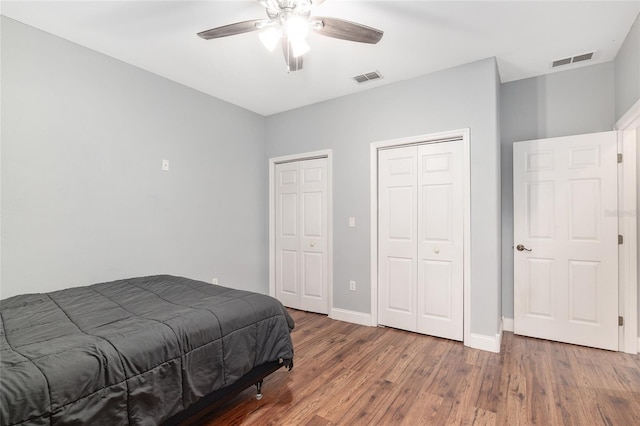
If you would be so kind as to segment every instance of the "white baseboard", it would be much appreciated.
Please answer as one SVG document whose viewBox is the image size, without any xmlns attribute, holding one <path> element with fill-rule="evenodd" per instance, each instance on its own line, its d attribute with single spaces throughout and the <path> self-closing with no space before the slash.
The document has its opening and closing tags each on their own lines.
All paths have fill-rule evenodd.
<svg viewBox="0 0 640 426">
<path fill-rule="evenodd" d="M 366 326 L 372 326 L 372 318 L 371 314 L 337 308 L 332 308 L 329 317 L 333 319 L 348 322 Z"/>
<path fill-rule="evenodd" d="M 496 353 L 500 353 L 501 342 L 504 324 L 501 321 L 499 332 L 494 336 L 488 336 L 479 334 L 471 333 L 469 340 L 464 342 L 464 345 L 473 348 Z M 374 326 L 371 314 L 337 308 L 332 308 L 329 316 L 331 319 L 353 323 L 365 326 Z M 513 328 L 512 323 L 512 318 L 511 321 L 511 328 Z M 509 319 L 505 319 L 507 323 Z"/>
<path fill-rule="evenodd" d="M 506 331 L 513 332 L 514 330 L 514 319 L 512 318 L 504 318 L 503 316 L 503 330 Z"/>
<path fill-rule="evenodd" d="M 500 353 L 502 335 L 503 333 L 503 323 L 501 320 L 500 327 L 498 333 L 494 336 L 490 336 L 472 333 L 470 333 L 469 339 L 464 342 L 464 345 L 476 349 L 478 349 L 495 353 Z"/>
<path fill-rule="evenodd" d="M 501 339 L 499 335 L 496 335 L 495 337 L 477 334 L 471 333 L 468 341 L 464 341 L 464 345 L 472 348 L 491 352 L 498 353 L 500 352 L 500 347 Z"/>
</svg>

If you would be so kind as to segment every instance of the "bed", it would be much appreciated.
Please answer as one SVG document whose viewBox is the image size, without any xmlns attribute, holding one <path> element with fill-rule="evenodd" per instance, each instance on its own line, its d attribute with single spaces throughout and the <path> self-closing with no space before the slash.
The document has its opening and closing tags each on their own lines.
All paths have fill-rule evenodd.
<svg viewBox="0 0 640 426">
<path fill-rule="evenodd" d="M 261 384 L 263 377 L 283 366 L 290 369 L 293 364 L 293 348 L 290 335 L 294 322 L 279 301 L 268 296 L 209 284 L 180 277 L 163 275 L 135 278 L 39 294 L 20 295 L 0 301 L 0 425 L 53 425 L 57 424 L 126 425 L 154 425 L 176 422 L 203 404 L 213 402 L 253 384 Z"/>
</svg>

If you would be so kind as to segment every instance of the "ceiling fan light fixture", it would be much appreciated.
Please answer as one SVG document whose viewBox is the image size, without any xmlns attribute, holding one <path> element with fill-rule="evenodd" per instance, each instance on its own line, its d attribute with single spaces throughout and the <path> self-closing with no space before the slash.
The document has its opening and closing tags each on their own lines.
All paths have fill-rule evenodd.
<svg viewBox="0 0 640 426">
<path fill-rule="evenodd" d="M 310 47 L 303 37 L 302 39 L 290 39 L 291 47 L 293 55 L 293 57 L 297 58 L 303 55 L 309 51 Z"/>
<path fill-rule="evenodd" d="M 308 33 L 309 29 L 308 20 L 298 15 L 289 15 L 285 17 L 284 25 L 284 29 L 287 36 L 292 40 L 300 40 L 304 41 Z"/>
<path fill-rule="evenodd" d="M 308 19 L 307 19 L 302 16 L 294 14 L 285 14 L 283 17 L 283 31 L 290 43 L 293 57 L 297 58 L 303 55 L 309 51 L 310 47 L 306 41 L 306 36 L 308 35 L 309 27 Z"/>
<path fill-rule="evenodd" d="M 262 43 L 270 52 L 274 51 L 274 50 L 281 38 L 281 31 L 277 28 L 271 27 L 259 33 L 259 38 Z"/>
<path fill-rule="evenodd" d="M 324 2 L 324 0 L 256 0 L 266 9 L 267 19 L 256 19 L 238 22 L 221 26 L 197 33 L 199 37 L 206 40 L 215 39 L 256 31 L 262 43 L 269 51 L 273 51 L 277 45 L 281 45 L 285 60 L 289 71 L 297 71 L 302 69 L 302 56 L 311 50 L 306 38 L 310 30 L 321 35 L 334 38 L 362 43 L 375 44 L 379 42 L 383 35 L 383 31 L 357 23 L 338 18 L 312 16 L 312 8 Z"/>
</svg>

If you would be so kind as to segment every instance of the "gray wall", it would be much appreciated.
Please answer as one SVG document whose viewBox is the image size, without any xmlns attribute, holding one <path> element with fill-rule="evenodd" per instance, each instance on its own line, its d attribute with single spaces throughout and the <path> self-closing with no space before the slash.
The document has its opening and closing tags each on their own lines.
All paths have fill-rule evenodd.
<svg viewBox="0 0 640 426">
<path fill-rule="evenodd" d="M 371 142 L 470 127 L 472 178 L 471 223 L 471 329 L 475 334 L 496 335 L 500 316 L 500 174 L 497 103 L 499 86 L 494 58 L 470 64 L 406 81 L 383 86 L 360 93 L 267 117 L 267 156 L 272 157 L 325 149 L 333 149 L 334 249 L 334 307 L 369 313 L 371 288 L 369 183 L 370 179 L 369 152 Z M 348 216 L 356 216 L 357 228 L 348 228 Z M 359 283 L 355 292 L 348 291 L 349 279 Z"/>
<path fill-rule="evenodd" d="M 616 105 L 615 114 L 616 120 L 620 118 L 636 102 L 640 99 L 640 15 L 638 15 L 632 27 L 615 59 L 615 87 Z"/>
<path fill-rule="evenodd" d="M 263 138 L 265 118 L 2 16 L 2 193 L 2 261 L 1 282 L 3 298 L 19 293 L 43 291 L 125 277 L 161 273 L 179 274 L 209 281 L 213 276 L 219 277 L 221 284 L 267 292 L 266 165 Z M 170 172 L 161 172 L 161 159 L 170 159 Z"/>
<path fill-rule="evenodd" d="M 512 164 L 513 142 L 528 140 L 599 132 L 612 130 L 615 122 L 614 73 L 614 64 L 611 62 L 503 84 L 501 88 L 501 108 L 502 174 L 502 311 L 505 318 L 513 318 L 513 187 L 512 183 L 513 169 Z"/>
</svg>

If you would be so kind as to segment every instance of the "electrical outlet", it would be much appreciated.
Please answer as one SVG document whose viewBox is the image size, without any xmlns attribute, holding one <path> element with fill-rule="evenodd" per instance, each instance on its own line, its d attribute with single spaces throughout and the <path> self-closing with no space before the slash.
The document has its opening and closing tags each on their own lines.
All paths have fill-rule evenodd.
<svg viewBox="0 0 640 426">
<path fill-rule="evenodd" d="M 214 278 L 216 277 L 212 278 L 211 282 L 213 283 L 211 284 L 217 285 L 218 283 L 218 278 Z"/>
<path fill-rule="evenodd" d="M 356 291 L 356 282 L 352 280 L 350 281 L 349 282 L 349 290 L 352 291 Z"/>
</svg>

